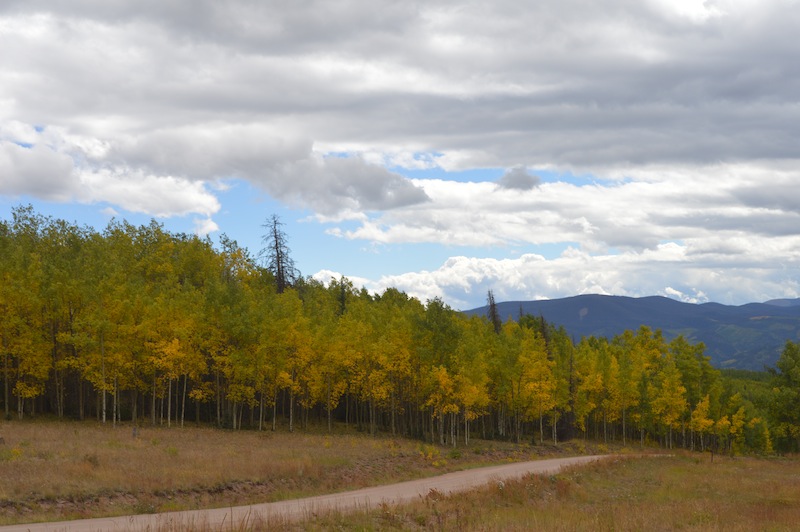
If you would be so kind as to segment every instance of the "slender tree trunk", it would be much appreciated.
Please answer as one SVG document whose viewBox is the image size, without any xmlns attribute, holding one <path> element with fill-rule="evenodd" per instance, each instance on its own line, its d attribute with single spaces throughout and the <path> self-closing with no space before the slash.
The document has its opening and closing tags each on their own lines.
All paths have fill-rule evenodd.
<svg viewBox="0 0 800 532">
<path fill-rule="evenodd" d="M 9 382 L 9 357 L 8 352 L 4 349 L 4 406 L 5 414 L 4 418 L 7 420 L 11 420 L 10 407 Z"/>
<path fill-rule="evenodd" d="M 185 407 L 186 403 L 187 382 L 188 378 L 187 375 L 184 375 L 184 380 L 182 394 L 181 416 L 180 423 L 181 428 L 185 427 L 184 426 Z"/>
<path fill-rule="evenodd" d="M 106 399 L 106 381 L 105 362 L 104 339 L 104 334 L 101 330 L 100 337 L 101 367 L 101 372 L 102 384 L 101 388 L 102 398 L 102 423 L 105 424 L 106 422 L 106 406 L 107 408 Z"/>
<path fill-rule="evenodd" d="M 332 402 L 331 394 L 332 395 L 330 378 L 329 376 L 326 383 L 327 391 L 326 389 L 327 401 L 326 405 L 327 409 L 327 417 L 328 433 L 332 432 L 332 410 L 331 406 Z"/>
<path fill-rule="evenodd" d="M 543 413 L 541 403 L 540 401 L 539 406 L 539 418 L 540 440 L 540 445 L 543 445 Z"/>
<path fill-rule="evenodd" d="M 505 405 L 501 403 L 498 410 L 497 417 L 497 424 L 499 435 L 501 438 L 505 437 L 505 423 L 504 419 Z"/>
<path fill-rule="evenodd" d="M 276 430 L 276 423 L 277 409 L 278 395 L 278 391 L 276 391 L 274 396 L 272 412 L 272 431 L 275 432 Z"/>
<path fill-rule="evenodd" d="M 78 405 L 79 413 L 79 420 L 84 422 L 85 413 L 84 408 L 85 410 L 84 397 L 85 392 L 84 387 L 84 380 L 79 375 L 78 382 L 78 395 L 79 407 Z M 7 418 L 9 413 L 6 413 Z"/>
<path fill-rule="evenodd" d="M 622 426 L 623 442 L 623 446 L 626 446 L 627 442 L 626 441 L 626 410 L 624 407 L 622 410 Z"/>
<path fill-rule="evenodd" d="M 294 426 L 294 395 L 293 391 L 289 391 L 289 432 L 292 433 Z"/>
<path fill-rule="evenodd" d="M 392 435 L 395 436 L 396 434 L 396 419 L 395 421 L 396 413 L 396 406 L 395 402 L 396 400 L 395 395 L 393 390 L 391 393 L 391 427 Z"/>
<path fill-rule="evenodd" d="M 264 410 L 264 397 L 263 390 L 260 394 L 259 401 L 259 416 L 258 431 L 261 432 L 263 428 Z"/>
<path fill-rule="evenodd" d="M 116 374 L 114 377 L 113 395 L 112 398 L 112 426 L 116 427 L 117 418 L 117 414 L 118 410 L 117 411 L 118 401 L 117 388 L 118 380 Z"/>
<path fill-rule="evenodd" d="M 131 418 L 132 422 L 136 423 L 138 415 L 138 391 L 135 387 L 132 393 L 132 411 Z"/>
<path fill-rule="evenodd" d="M 379 423 L 379 414 L 374 399 L 370 401 L 370 406 L 371 414 L 372 435 L 377 435 L 377 427 Z"/>
<path fill-rule="evenodd" d="M 171 376 L 168 380 L 167 403 L 167 426 L 171 428 L 172 400 L 172 381 Z"/>
<path fill-rule="evenodd" d="M 155 371 L 154 370 L 153 381 L 152 391 L 151 410 L 151 425 L 156 426 L 156 389 L 157 383 Z"/>
<path fill-rule="evenodd" d="M 221 427 L 222 423 L 221 408 L 221 392 L 220 385 L 219 372 L 218 369 L 215 373 L 216 400 L 216 416 L 217 426 Z"/>
</svg>

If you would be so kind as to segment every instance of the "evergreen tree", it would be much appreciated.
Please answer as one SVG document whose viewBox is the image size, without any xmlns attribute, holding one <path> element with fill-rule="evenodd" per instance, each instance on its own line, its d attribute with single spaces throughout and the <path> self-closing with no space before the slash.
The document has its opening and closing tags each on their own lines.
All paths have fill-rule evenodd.
<svg viewBox="0 0 800 532">
<path fill-rule="evenodd" d="M 282 293 L 296 281 L 299 275 L 291 255 L 291 251 L 288 245 L 288 237 L 282 228 L 283 224 L 278 216 L 273 214 L 262 226 L 266 231 L 262 238 L 265 247 L 261 250 L 261 256 L 270 272 L 274 275 L 277 293 Z"/>
<path fill-rule="evenodd" d="M 489 320 L 493 327 L 495 333 L 500 334 L 502 327 L 502 321 L 500 317 L 496 302 L 492 290 L 489 290 L 487 296 L 487 303 L 488 309 L 487 311 Z"/>
</svg>

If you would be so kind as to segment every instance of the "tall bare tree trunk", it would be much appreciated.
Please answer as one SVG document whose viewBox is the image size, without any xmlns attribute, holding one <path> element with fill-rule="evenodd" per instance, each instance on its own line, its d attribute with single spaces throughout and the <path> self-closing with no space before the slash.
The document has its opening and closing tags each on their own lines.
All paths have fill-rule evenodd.
<svg viewBox="0 0 800 532">
<path fill-rule="evenodd" d="M 106 424 L 106 410 L 107 406 L 106 399 L 106 389 L 105 391 L 106 383 L 105 361 L 104 340 L 104 334 L 101 330 L 100 337 L 101 365 L 102 381 L 101 391 L 102 395 L 102 423 Z"/>
<path fill-rule="evenodd" d="M 10 412 L 9 379 L 9 358 L 8 353 L 4 347 L 4 399 L 5 419 L 10 421 L 11 417 Z"/>
<path fill-rule="evenodd" d="M 272 418 L 272 431 L 275 432 L 276 430 L 277 404 L 278 400 L 278 391 L 276 390 L 273 401 Z"/>
<path fill-rule="evenodd" d="M 187 382 L 188 378 L 187 375 L 184 375 L 184 379 L 182 395 L 181 416 L 180 425 L 182 429 L 184 426 L 185 407 L 186 401 Z"/>
<path fill-rule="evenodd" d="M 293 391 L 289 391 L 289 433 L 293 432 L 294 424 L 294 395 Z"/>
<path fill-rule="evenodd" d="M 330 378 L 329 376 L 326 383 L 327 389 L 327 418 L 328 432 L 330 433 L 332 430 L 332 400 L 331 396 L 332 394 Z"/>
<path fill-rule="evenodd" d="M 172 409 L 171 411 L 172 401 L 172 380 L 170 377 L 168 380 L 167 404 L 167 423 L 168 427 L 171 427 L 171 415 Z"/>
</svg>

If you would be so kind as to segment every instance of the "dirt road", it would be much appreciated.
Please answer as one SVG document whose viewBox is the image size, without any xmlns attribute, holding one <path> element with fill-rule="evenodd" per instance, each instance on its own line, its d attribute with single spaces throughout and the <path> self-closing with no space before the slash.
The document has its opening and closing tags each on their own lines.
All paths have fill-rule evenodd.
<svg viewBox="0 0 800 532">
<path fill-rule="evenodd" d="M 528 474 L 552 474 L 567 466 L 578 465 L 602 459 L 607 455 L 597 456 L 584 456 L 505 464 L 450 473 L 435 477 L 314 497 L 237 507 L 115 517 L 0 527 L 0 532 L 19 531 L 43 532 L 66 531 L 70 532 L 179 530 L 198 528 L 217 530 L 242 530 L 255 523 L 266 524 L 306 516 L 312 516 L 318 512 L 333 509 L 343 510 L 374 507 L 382 503 L 395 504 L 426 496 L 432 489 L 444 494 L 467 490 L 491 482 L 495 482 Z"/>
</svg>

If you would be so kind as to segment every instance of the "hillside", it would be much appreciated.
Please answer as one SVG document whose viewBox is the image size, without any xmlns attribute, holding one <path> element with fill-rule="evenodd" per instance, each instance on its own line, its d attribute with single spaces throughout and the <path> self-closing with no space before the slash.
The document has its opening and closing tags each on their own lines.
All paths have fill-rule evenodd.
<svg viewBox="0 0 800 532">
<path fill-rule="evenodd" d="M 661 330 L 668 341 L 681 334 L 692 342 L 703 342 L 715 367 L 760 370 L 775 364 L 786 341 L 800 339 L 800 299 L 792 300 L 783 299 L 737 306 L 728 306 L 715 303 L 689 304 L 658 296 L 639 298 L 596 295 L 583 295 L 563 299 L 532 301 L 516 301 L 497 303 L 503 321 L 509 317 L 517 318 L 521 313 L 542 316 L 551 323 L 563 326 L 576 340 L 583 336 L 612 337 L 628 329 L 635 330 L 642 325 Z M 468 314 L 486 314 L 487 307 L 482 307 L 464 312 Z"/>
</svg>

